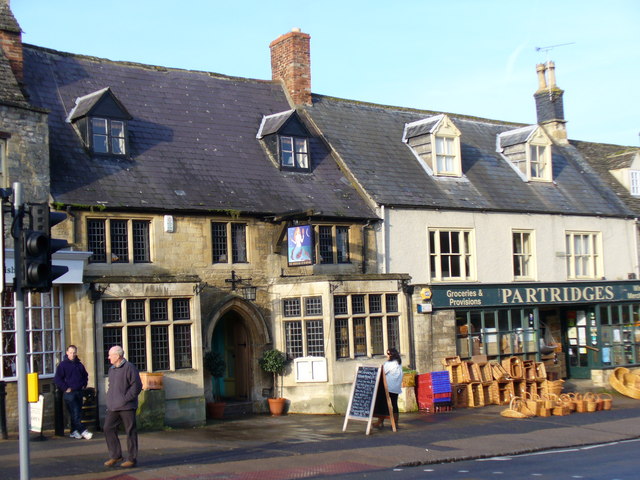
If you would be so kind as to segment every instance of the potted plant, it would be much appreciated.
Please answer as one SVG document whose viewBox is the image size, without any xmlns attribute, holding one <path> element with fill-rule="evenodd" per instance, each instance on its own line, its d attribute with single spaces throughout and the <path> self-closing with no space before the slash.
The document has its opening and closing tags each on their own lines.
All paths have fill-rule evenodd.
<svg viewBox="0 0 640 480">
<path fill-rule="evenodd" d="M 207 416 L 211 418 L 219 419 L 223 418 L 225 403 L 221 401 L 221 396 L 219 390 L 219 379 L 224 376 L 226 369 L 226 363 L 222 355 L 212 350 L 205 354 L 204 359 L 204 368 L 212 375 L 213 401 L 207 403 Z"/>
<path fill-rule="evenodd" d="M 270 410 L 272 415 L 280 415 L 284 412 L 285 399 L 279 396 L 278 395 L 278 384 L 277 377 L 283 373 L 287 363 L 286 357 L 284 353 L 276 349 L 271 349 L 265 351 L 259 361 L 260 366 L 264 371 L 273 375 L 273 384 L 272 397 L 268 399 Z"/>
</svg>

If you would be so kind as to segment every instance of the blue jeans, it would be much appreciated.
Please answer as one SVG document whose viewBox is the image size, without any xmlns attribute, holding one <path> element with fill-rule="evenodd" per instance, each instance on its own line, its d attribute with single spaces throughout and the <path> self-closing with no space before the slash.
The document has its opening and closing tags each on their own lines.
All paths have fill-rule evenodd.
<svg viewBox="0 0 640 480">
<path fill-rule="evenodd" d="M 81 422 L 83 398 L 81 389 L 70 392 L 64 392 L 63 398 L 69 412 L 70 418 L 71 431 L 78 431 L 78 433 L 82 433 L 85 429 Z"/>
</svg>

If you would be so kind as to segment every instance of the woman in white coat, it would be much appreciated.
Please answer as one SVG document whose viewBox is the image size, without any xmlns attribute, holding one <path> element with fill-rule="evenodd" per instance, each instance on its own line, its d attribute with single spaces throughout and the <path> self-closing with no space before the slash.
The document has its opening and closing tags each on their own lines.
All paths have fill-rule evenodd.
<svg viewBox="0 0 640 480">
<path fill-rule="evenodd" d="M 389 395 L 391 401 L 393 414 L 396 426 L 397 428 L 399 419 L 398 396 L 402 390 L 403 373 L 401 363 L 402 361 L 399 352 L 394 348 L 389 348 L 387 351 L 388 360 L 383 364 L 383 370 L 386 378 Z M 384 425 L 384 417 L 378 417 L 378 421 L 373 426 L 381 429 Z"/>
</svg>

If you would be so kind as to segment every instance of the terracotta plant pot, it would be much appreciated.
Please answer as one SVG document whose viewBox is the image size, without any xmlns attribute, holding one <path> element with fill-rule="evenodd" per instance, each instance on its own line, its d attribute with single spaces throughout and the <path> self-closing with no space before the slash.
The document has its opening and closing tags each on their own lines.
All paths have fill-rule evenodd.
<svg viewBox="0 0 640 480">
<path fill-rule="evenodd" d="M 279 416 L 283 414 L 286 401 L 286 398 L 268 398 L 269 407 L 271 412 L 272 416 Z"/>
<path fill-rule="evenodd" d="M 209 402 L 206 404 L 207 412 L 207 417 L 213 419 L 223 419 L 224 415 L 225 403 L 223 402 Z"/>
<path fill-rule="evenodd" d="M 142 386 L 143 390 L 163 390 L 163 373 L 161 372 L 154 373 L 144 372 L 140 372 L 140 377 L 142 382 Z"/>
</svg>

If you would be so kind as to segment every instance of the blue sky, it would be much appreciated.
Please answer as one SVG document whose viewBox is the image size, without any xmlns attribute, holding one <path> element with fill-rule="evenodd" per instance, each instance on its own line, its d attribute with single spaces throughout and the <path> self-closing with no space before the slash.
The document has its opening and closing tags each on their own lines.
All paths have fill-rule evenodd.
<svg viewBox="0 0 640 480">
<path fill-rule="evenodd" d="M 66 52 L 251 78 L 271 79 L 268 43 L 297 26 L 311 36 L 312 92 L 326 95 L 389 105 L 449 112 L 515 122 L 536 123 L 533 94 L 537 87 L 536 64 L 552 59 L 556 64 L 557 85 L 565 90 L 564 103 L 568 134 L 571 139 L 636 146 L 640 145 L 640 2 L 636 0 L 527 0 L 372 0 L 272 1 L 236 0 L 10 0 L 11 7 L 23 30 L 23 42 Z M 558 45 L 548 50 L 535 49 Z"/>
</svg>

